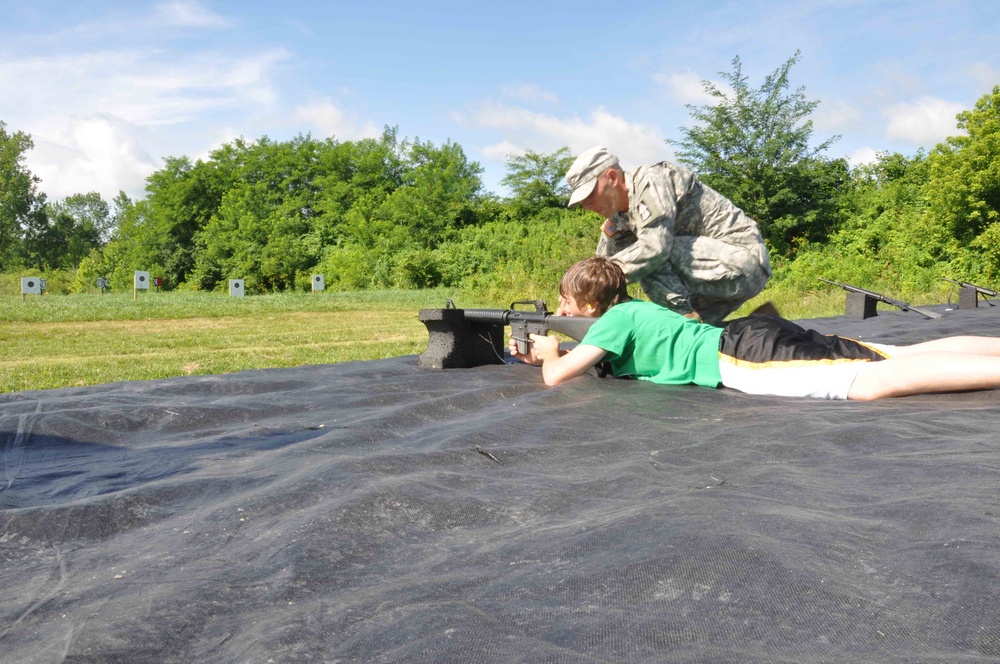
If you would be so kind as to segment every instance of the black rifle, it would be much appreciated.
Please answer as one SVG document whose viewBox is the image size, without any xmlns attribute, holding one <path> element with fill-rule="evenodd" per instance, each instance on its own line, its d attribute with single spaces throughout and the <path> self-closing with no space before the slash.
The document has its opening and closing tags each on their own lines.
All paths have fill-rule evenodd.
<svg viewBox="0 0 1000 664">
<path fill-rule="evenodd" d="M 818 279 L 830 284 L 838 286 L 848 291 L 862 294 L 875 300 L 880 301 L 905 311 L 912 311 L 932 319 L 940 318 L 941 314 L 927 310 L 921 309 L 899 300 L 894 299 L 879 293 L 861 288 L 821 278 Z"/>
<path fill-rule="evenodd" d="M 567 336 L 577 341 L 581 340 L 597 318 L 574 316 L 560 316 L 548 311 L 544 300 L 513 302 L 508 310 L 492 309 L 463 309 L 465 321 L 476 323 L 492 323 L 511 326 L 511 337 L 515 340 L 518 353 L 526 354 L 531 343 L 529 334 L 546 335 L 550 330 Z M 535 310 L 516 309 L 520 305 L 533 305 Z"/>
<path fill-rule="evenodd" d="M 981 293 L 984 299 L 991 307 L 995 305 L 987 299 L 986 296 L 990 296 L 995 297 L 1000 296 L 1000 292 L 999 292 L 970 283 L 969 282 L 953 280 L 949 278 L 941 277 L 944 280 L 964 288 L 974 289 L 977 293 L 977 298 Z"/>
<path fill-rule="evenodd" d="M 570 316 L 558 316 L 546 310 L 545 301 L 514 302 L 509 309 L 458 309 L 449 298 L 445 309 L 420 309 L 419 318 L 427 327 L 429 335 L 428 347 L 420 357 L 418 365 L 427 368 L 466 368 L 504 362 L 504 342 L 503 327 L 510 324 L 519 354 L 527 354 L 530 343 L 530 334 L 544 335 L 549 331 L 559 332 L 580 342 L 596 318 Z M 517 305 L 533 305 L 533 310 L 518 309 Z"/>
</svg>

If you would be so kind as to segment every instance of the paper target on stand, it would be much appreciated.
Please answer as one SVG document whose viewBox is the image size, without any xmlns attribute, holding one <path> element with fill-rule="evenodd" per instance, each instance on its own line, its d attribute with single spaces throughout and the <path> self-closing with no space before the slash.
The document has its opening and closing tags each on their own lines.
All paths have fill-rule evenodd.
<svg viewBox="0 0 1000 664">
<path fill-rule="evenodd" d="M 312 291 L 320 291 L 325 290 L 324 274 L 316 274 L 312 276 Z"/>
<path fill-rule="evenodd" d="M 229 292 L 230 296 L 235 297 L 240 297 L 244 296 L 244 279 L 229 279 Z"/>
<path fill-rule="evenodd" d="M 22 295 L 27 294 L 41 294 L 42 287 L 41 284 L 41 279 L 37 277 L 21 277 L 21 287 Z"/>
<path fill-rule="evenodd" d="M 148 271 L 135 271 L 134 276 L 134 289 L 143 289 L 148 290 L 150 283 L 150 276 Z"/>
</svg>

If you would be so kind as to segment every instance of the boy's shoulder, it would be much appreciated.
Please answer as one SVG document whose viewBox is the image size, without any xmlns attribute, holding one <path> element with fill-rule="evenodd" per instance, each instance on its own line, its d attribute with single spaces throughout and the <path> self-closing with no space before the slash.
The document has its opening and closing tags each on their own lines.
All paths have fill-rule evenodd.
<svg viewBox="0 0 1000 664">
<path fill-rule="evenodd" d="M 633 299 L 612 306 L 603 316 L 612 315 L 612 319 L 618 321 L 627 321 L 638 324 L 653 324 L 674 330 L 679 327 L 686 329 L 688 325 L 710 328 L 715 326 L 706 325 L 697 320 L 685 316 L 657 303 L 644 300 Z"/>
<path fill-rule="evenodd" d="M 687 318 L 659 304 L 643 300 L 633 299 L 614 305 L 598 319 L 604 321 L 600 327 L 614 326 L 619 327 L 654 323 L 658 325 L 670 327 L 690 321 Z"/>
<path fill-rule="evenodd" d="M 617 310 L 622 313 L 627 312 L 639 312 L 653 314 L 657 314 L 661 313 L 668 316 L 675 316 L 680 318 L 684 317 L 670 309 L 654 302 L 636 299 L 631 299 L 612 306 L 607 313 Z"/>
</svg>

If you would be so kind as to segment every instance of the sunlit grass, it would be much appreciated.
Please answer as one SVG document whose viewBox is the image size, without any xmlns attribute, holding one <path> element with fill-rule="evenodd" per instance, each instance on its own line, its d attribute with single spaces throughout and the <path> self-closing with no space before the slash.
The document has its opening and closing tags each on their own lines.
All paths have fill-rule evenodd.
<svg viewBox="0 0 1000 664">
<path fill-rule="evenodd" d="M 448 293 L 433 291 L 377 291 L 350 293 L 296 294 L 238 298 L 198 293 L 141 294 L 137 301 L 128 296 L 86 295 L 0 298 L 0 391 L 6 392 L 202 374 L 385 358 L 420 353 L 426 345 L 427 331 L 417 318 L 419 308 L 443 307 Z M 466 306 L 490 306 L 465 295 Z"/>
<path fill-rule="evenodd" d="M 191 292 L 140 292 L 135 300 L 131 293 L 58 295 L 0 296 L 0 322 L 47 322 L 131 320 L 232 317 L 248 317 L 270 313 L 307 311 L 320 312 L 352 311 L 367 309 L 405 309 L 427 307 L 441 307 L 452 292 L 441 289 L 422 290 L 291 293 L 236 297 L 215 293 Z"/>
</svg>

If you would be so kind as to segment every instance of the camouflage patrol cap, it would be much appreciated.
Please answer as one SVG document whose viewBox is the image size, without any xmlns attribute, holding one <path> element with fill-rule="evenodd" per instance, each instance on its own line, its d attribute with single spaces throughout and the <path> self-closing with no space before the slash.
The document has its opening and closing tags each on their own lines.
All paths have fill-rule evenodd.
<svg viewBox="0 0 1000 664">
<path fill-rule="evenodd" d="M 596 146 L 589 149 L 578 156 L 566 174 L 566 179 L 572 190 L 568 206 L 572 206 L 585 200 L 594 189 L 597 178 L 608 169 L 618 165 L 618 158 L 602 146 Z"/>
</svg>

